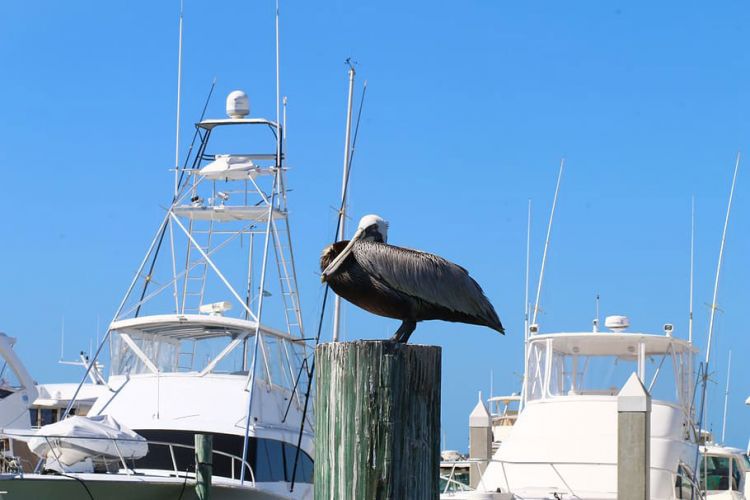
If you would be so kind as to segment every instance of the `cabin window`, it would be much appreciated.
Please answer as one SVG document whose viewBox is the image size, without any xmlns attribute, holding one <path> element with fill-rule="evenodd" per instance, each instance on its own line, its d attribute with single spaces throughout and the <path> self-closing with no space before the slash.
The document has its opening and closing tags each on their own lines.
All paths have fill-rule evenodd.
<svg viewBox="0 0 750 500">
<path fill-rule="evenodd" d="M 709 455 L 701 457 L 701 489 L 705 491 L 725 491 L 730 489 L 730 458 L 723 456 L 714 456 Z"/>
</svg>

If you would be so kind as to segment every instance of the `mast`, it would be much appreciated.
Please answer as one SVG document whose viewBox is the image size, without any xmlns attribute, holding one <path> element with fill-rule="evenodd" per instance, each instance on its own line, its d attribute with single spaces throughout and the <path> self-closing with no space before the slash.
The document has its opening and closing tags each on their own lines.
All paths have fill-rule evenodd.
<svg viewBox="0 0 750 500">
<path fill-rule="evenodd" d="M 347 189 L 349 173 L 350 140 L 351 130 L 352 112 L 353 94 L 355 71 L 354 67 L 348 59 L 349 69 L 349 82 L 345 139 L 344 160 L 342 182 L 341 207 L 338 216 L 338 232 L 337 241 L 343 240 L 345 236 L 346 206 L 347 198 Z M 332 338 L 335 343 L 339 340 L 340 328 L 341 298 L 336 294 L 334 304 L 333 334 Z"/>
</svg>

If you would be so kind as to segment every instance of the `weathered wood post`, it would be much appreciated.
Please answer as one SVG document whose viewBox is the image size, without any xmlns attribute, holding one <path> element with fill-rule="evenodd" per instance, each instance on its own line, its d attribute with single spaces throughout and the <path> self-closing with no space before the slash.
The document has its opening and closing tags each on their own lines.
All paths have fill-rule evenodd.
<svg viewBox="0 0 750 500">
<path fill-rule="evenodd" d="M 650 498 L 650 429 L 651 397 L 635 373 L 632 373 L 629 379 L 618 394 L 618 439 L 617 466 L 618 500 L 646 500 Z"/>
<path fill-rule="evenodd" d="M 196 433 L 194 437 L 195 442 L 196 482 L 195 488 L 197 496 L 199 500 L 209 500 L 211 495 L 212 473 L 212 434 L 202 434 Z"/>
<path fill-rule="evenodd" d="M 478 484 L 492 454 L 492 423 L 490 414 L 483 402 L 480 392 L 478 402 L 469 417 L 469 426 L 470 430 L 469 443 L 469 458 L 473 460 L 480 460 L 476 464 L 472 463 L 470 470 L 470 488 L 477 488 Z"/>
<path fill-rule="evenodd" d="M 439 494 L 440 432 L 440 393 L 441 347 L 396 343 L 384 341 L 357 341 L 353 342 L 320 344 L 316 349 L 316 407 L 314 487 L 316 500 L 344 499 L 373 500 L 378 499 L 437 499 Z"/>
</svg>

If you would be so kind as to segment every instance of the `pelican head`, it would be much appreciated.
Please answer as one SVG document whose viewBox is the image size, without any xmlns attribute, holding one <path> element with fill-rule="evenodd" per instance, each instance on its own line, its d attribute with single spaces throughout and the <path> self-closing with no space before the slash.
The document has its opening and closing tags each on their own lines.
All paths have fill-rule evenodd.
<svg viewBox="0 0 750 500">
<path fill-rule="evenodd" d="M 361 231 L 364 234 L 358 239 L 368 240 L 383 243 L 387 243 L 388 222 L 379 216 L 378 215 L 370 214 L 361 218 L 359 222 L 357 232 L 352 239 L 353 242 Z"/>
<path fill-rule="evenodd" d="M 343 250 L 330 264 L 323 272 L 321 276 L 321 281 L 325 282 L 338 268 L 344 261 L 351 251 L 354 244 L 359 240 L 366 241 L 372 241 L 380 243 L 387 243 L 388 222 L 378 215 L 371 214 L 365 216 L 360 219 L 357 230 L 347 245 Z"/>
</svg>

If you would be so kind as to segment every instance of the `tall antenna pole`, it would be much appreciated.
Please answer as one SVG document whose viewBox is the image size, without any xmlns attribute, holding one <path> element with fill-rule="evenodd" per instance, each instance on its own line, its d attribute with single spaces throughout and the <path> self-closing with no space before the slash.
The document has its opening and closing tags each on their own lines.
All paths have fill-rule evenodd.
<svg viewBox="0 0 750 500">
<path fill-rule="evenodd" d="M 347 112 L 346 131 L 345 138 L 344 161 L 342 183 L 341 209 L 338 215 L 339 219 L 338 221 L 339 233 L 337 239 L 339 241 L 344 239 L 345 235 L 347 189 L 350 161 L 349 163 L 352 113 L 353 94 L 355 71 L 354 67 L 348 59 L 349 69 L 349 82 Z M 336 294 L 334 305 L 333 334 L 333 342 L 339 341 L 340 326 L 341 298 Z"/>
<path fill-rule="evenodd" d="M 693 309 L 694 287 L 694 247 L 695 225 L 695 198 L 693 194 L 691 201 L 691 228 L 690 251 L 690 265 L 689 304 L 689 317 L 688 340 L 692 345 L 693 339 Z"/>
<path fill-rule="evenodd" d="M 722 432 L 721 443 L 725 443 L 726 422 L 727 418 L 728 397 L 729 393 L 729 385 L 730 381 L 731 367 L 732 352 L 733 351 L 729 350 L 728 361 L 727 374 L 725 391 L 724 406 L 723 413 Z"/>
<path fill-rule="evenodd" d="M 725 247 L 727 230 L 732 206 L 733 198 L 740 161 L 740 154 L 738 151 L 736 162 L 730 193 L 723 231 L 718 263 L 715 279 L 715 283 L 711 307 L 711 313 L 710 318 L 708 340 L 706 350 L 705 366 L 704 377 L 707 377 L 708 367 L 710 360 L 715 317 L 718 304 L 717 300 L 720 277 L 720 273 L 723 261 L 723 255 Z"/>
<path fill-rule="evenodd" d="M 281 166 L 281 146 L 280 111 L 281 104 L 280 91 L 280 50 L 279 19 L 280 13 L 279 0 L 276 0 L 275 7 L 275 47 L 276 81 L 276 121 L 277 155 L 278 166 Z"/>
<path fill-rule="evenodd" d="M 721 242 L 711 306 L 711 310 L 705 360 L 701 377 L 701 395 L 699 411 L 698 430 L 698 439 L 700 439 L 701 432 L 705 418 L 704 412 L 710 361 L 714 325 L 717 306 L 717 301 L 719 282 L 728 225 L 736 182 L 740 163 L 740 154 L 738 151 L 730 192 Z M 698 467 L 699 450 L 696 449 L 695 468 Z"/>
<path fill-rule="evenodd" d="M 522 383 L 520 409 L 523 409 L 525 402 L 526 387 L 528 364 L 529 323 L 529 295 L 530 243 L 531 221 L 531 200 L 529 198 L 527 212 L 527 227 L 526 250 L 525 283 L 524 310 L 524 369 Z"/>
<path fill-rule="evenodd" d="M 176 116 L 176 130 L 175 153 L 175 168 L 174 191 L 174 197 L 177 198 L 179 186 L 179 165 L 180 129 L 181 95 L 182 56 L 183 24 L 183 0 L 180 0 L 179 30 L 178 53 L 177 97 Z"/>
<path fill-rule="evenodd" d="M 529 273 L 530 265 L 530 242 L 531 220 L 531 199 L 528 200 L 527 217 L 527 229 L 526 248 L 525 283 L 524 314 L 524 335 L 525 343 L 528 343 L 529 331 L 529 281 L 530 271 Z"/>
<path fill-rule="evenodd" d="M 552 225 L 562 177 L 564 169 L 565 158 L 561 160 L 558 176 L 555 192 L 553 200 L 547 232 L 539 278 L 533 315 L 531 324 L 536 324 L 540 298 L 546 261 L 550 239 Z"/>
</svg>

